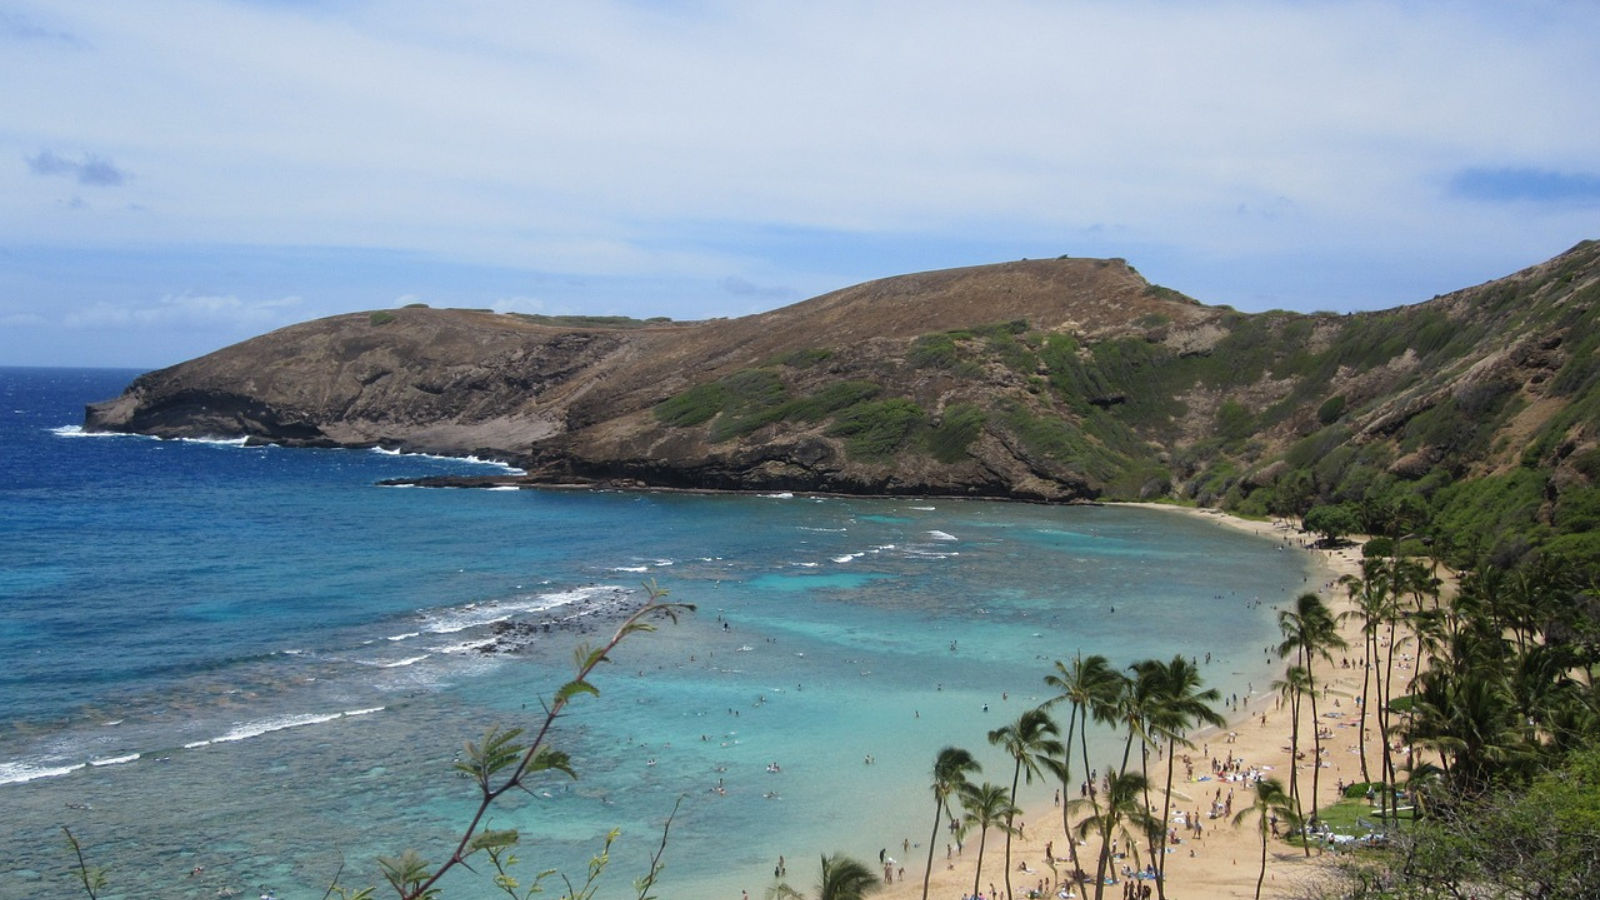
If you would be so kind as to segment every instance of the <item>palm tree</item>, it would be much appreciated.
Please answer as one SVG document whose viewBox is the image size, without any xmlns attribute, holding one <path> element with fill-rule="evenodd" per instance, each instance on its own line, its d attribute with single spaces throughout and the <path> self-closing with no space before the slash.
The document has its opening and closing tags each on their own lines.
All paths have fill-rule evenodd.
<svg viewBox="0 0 1600 900">
<path fill-rule="evenodd" d="M 1055 671 L 1045 676 L 1045 683 L 1060 693 L 1044 705 L 1048 706 L 1066 699 L 1072 706 L 1063 758 L 1050 766 L 1061 780 L 1063 796 L 1070 799 L 1072 786 L 1071 769 L 1072 746 L 1074 731 L 1078 734 L 1083 766 L 1082 775 L 1086 781 L 1090 771 L 1087 736 L 1090 718 L 1107 725 L 1114 720 L 1115 699 L 1122 691 L 1125 678 L 1112 667 L 1106 656 L 1096 654 L 1086 658 L 1079 651 L 1069 666 L 1058 660 L 1054 665 Z M 1063 830 L 1069 837 L 1068 844 L 1074 873 L 1082 870 L 1075 841 L 1070 839 L 1071 832 L 1069 810 L 1075 805 L 1069 800 L 1062 804 Z M 1098 802 L 1092 790 L 1089 794 L 1090 805 L 1098 816 Z M 1077 728 L 1081 717 L 1082 729 Z"/>
<path fill-rule="evenodd" d="M 1010 824 L 1018 810 L 1009 800 L 1006 790 L 1003 786 L 985 782 L 980 786 L 966 785 L 962 792 L 963 808 L 963 830 L 973 827 L 979 828 L 980 842 L 974 877 L 973 896 L 978 895 L 987 831 L 991 828 L 998 828 L 1009 836 L 1013 830 Z"/>
<path fill-rule="evenodd" d="M 981 770 L 981 766 L 968 751 L 951 745 L 939 750 L 933 767 L 931 789 L 936 801 L 936 809 L 924 878 L 923 900 L 927 900 L 934 850 L 938 837 L 940 822 L 947 816 L 953 819 L 953 815 L 950 811 L 950 799 L 968 784 L 968 776 Z"/>
<path fill-rule="evenodd" d="M 1377 665 L 1380 650 L 1379 635 L 1381 627 L 1391 613 L 1391 597 L 1385 586 L 1386 582 L 1383 571 L 1384 561 L 1376 558 L 1363 559 L 1361 576 L 1346 575 L 1339 579 L 1358 608 L 1351 614 L 1360 615 L 1364 642 L 1362 691 L 1359 718 L 1359 735 L 1358 744 L 1363 782 L 1371 783 L 1366 747 L 1368 713 L 1372 698 L 1369 689 L 1373 680 L 1377 680 L 1377 694 L 1382 695 L 1382 677 Z"/>
<path fill-rule="evenodd" d="M 1258 816 L 1262 850 L 1259 874 L 1255 892 L 1255 900 L 1260 900 L 1266 864 L 1269 828 L 1269 820 L 1274 817 L 1288 823 L 1291 833 L 1299 829 L 1299 819 L 1281 782 L 1277 779 L 1270 778 L 1258 781 L 1255 786 L 1255 800 L 1252 805 L 1240 811 L 1232 820 L 1236 826 L 1252 813 Z"/>
<path fill-rule="evenodd" d="M 1180 654 L 1164 665 L 1159 664 L 1152 670 L 1157 680 L 1157 696 L 1150 716 L 1152 732 L 1155 736 L 1166 740 L 1166 767 L 1163 810 L 1156 844 L 1152 849 L 1155 864 L 1160 874 L 1157 883 L 1158 896 L 1164 900 L 1166 825 L 1170 820 L 1172 786 L 1177 745 L 1194 746 L 1183 734 L 1190 728 L 1201 724 L 1222 727 L 1227 723 L 1210 705 L 1221 700 L 1217 689 L 1200 689 L 1202 680 L 1193 662 Z"/>
<path fill-rule="evenodd" d="M 1288 794 L 1298 817 L 1303 806 L 1298 789 L 1298 776 L 1299 754 L 1298 745 L 1300 698 L 1307 688 L 1309 682 L 1306 670 L 1299 665 L 1291 665 L 1285 670 L 1285 678 L 1272 684 L 1290 703 L 1290 774 Z M 1305 854 L 1309 856 L 1309 844 Z"/>
<path fill-rule="evenodd" d="M 882 881 L 864 864 L 852 858 L 837 853 L 832 856 L 821 856 L 821 880 L 817 887 L 817 900 L 860 900 L 882 888 Z M 804 896 L 786 883 L 780 883 L 768 891 L 768 897 L 774 900 L 805 900 Z"/>
<path fill-rule="evenodd" d="M 1278 619 L 1284 638 L 1278 649 L 1281 656 L 1293 649 L 1306 673 L 1306 694 L 1310 697 L 1314 750 L 1310 821 L 1316 821 L 1321 762 L 1321 742 L 1314 668 L 1316 659 L 1320 658 L 1331 662 L 1331 650 L 1345 648 L 1347 644 L 1337 631 L 1337 621 L 1318 594 L 1304 593 L 1295 599 L 1294 609 L 1280 611 Z"/>
<path fill-rule="evenodd" d="M 1064 745 L 1054 737 L 1059 733 L 1058 727 L 1042 706 L 1022 711 L 1016 722 L 991 731 L 987 735 L 990 744 L 1002 747 L 1014 760 L 1014 770 L 1009 799 L 1013 811 L 1017 811 L 1016 800 L 1020 780 L 1025 774 L 1027 783 L 1031 784 L 1035 776 L 1041 774 L 1041 762 L 1051 754 L 1061 754 Z M 1011 846 L 1014 832 L 1012 819 L 1007 819 L 1005 855 L 1005 876 L 1007 896 L 1014 896 L 1011 883 Z"/>
<path fill-rule="evenodd" d="M 1147 786 L 1145 777 L 1138 773 L 1123 772 L 1110 774 L 1106 794 L 1106 804 L 1093 815 L 1082 820 L 1077 829 L 1079 838 L 1087 837 L 1091 832 L 1102 835 L 1102 845 L 1096 873 L 1095 900 L 1103 900 L 1106 871 L 1110 856 L 1110 840 L 1113 835 L 1119 834 L 1137 859 L 1137 843 L 1134 834 L 1148 835 L 1152 829 L 1161 827 L 1148 812 L 1143 799 Z"/>
</svg>

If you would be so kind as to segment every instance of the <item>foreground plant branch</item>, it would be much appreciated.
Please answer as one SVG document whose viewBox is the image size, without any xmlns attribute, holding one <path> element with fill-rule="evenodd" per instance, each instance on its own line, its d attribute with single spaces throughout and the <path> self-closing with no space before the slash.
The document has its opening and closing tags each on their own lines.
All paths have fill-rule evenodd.
<svg viewBox="0 0 1600 900">
<path fill-rule="evenodd" d="M 560 687 L 544 706 L 545 714 L 528 744 L 518 744 L 524 728 L 502 729 L 498 724 L 487 729 L 480 743 L 466 742 L 464 757 L 454 767 L 477 784 L 480 794 L 478 805 L 449 858 L 435 870 L 415 851 L 408 849 L 397 857 L 379 857 L 379 866 L 401 900 L 427 900 L 441 896 L 437 884 L 446 873 L 459 866 L 472 870 L 467 860 L 482 850 L 490 858 L 497 873 L 496 884 L 515 898 L 519 886 L 504 867 L 516 861 L 508 852 L 520 840 L 516 829 L 491 829 L 485 822 L 491 808 L 500 797 L 515 789 L 527 790 L 525 783 L 535 774 L 556 770 L 576 779 L 568 754 L 550 747 L 547 740 L 556 721 L 572 701 L 583 694 L 599 696 L 589 677 L 628 636 L 655 630 L 654 621 L 663 618 L 676 622 L 679 614 L 693 611 L 694 605 L 664 602 L 667 592 L 652 581 L 645 584 L 649 602 L 622 622 L 610 639 L 596 648 L 581 644 L 574 652 L 575 676 Z M 578 898 L 592 897 L 599 874 L 609 857 L 611 833 L 602 852 L 591 862 L 589 877 L 580 888 L 568 883 L 568 897 Z M 650 872 L 635 882 L 640 900 L 645 900 L 660 870 L 670 817 L 663 830 L 662 845 L 652 857 Z M 352 892 L 336 888 L 344 900 L 371 900 L 372 887 Z M 538 893 L 539 880 L 552 872 L 538 874 L 526 894 Z"/>
</svg>

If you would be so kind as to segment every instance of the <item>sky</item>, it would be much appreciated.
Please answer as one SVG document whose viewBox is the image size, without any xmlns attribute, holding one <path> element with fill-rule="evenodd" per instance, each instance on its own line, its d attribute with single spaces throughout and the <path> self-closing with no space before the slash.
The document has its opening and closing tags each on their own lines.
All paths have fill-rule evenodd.
<svg viewBox="0 0 1600 900">
<path fill-rule="evenodd" d="M 1474 0 L 1383 2 L 1144 0 L 795 0 L 521 0 L 445 3 L 404 0 L 0 0 L 0 365 L 163 367 L 298 320 L 417 303 L 536 313 L 708 318 L 756 313 L 874 278 L 938 268 L 1064 255 L 1125 258 L 1151 281 L 1240 310 L 1356 311 L 1404 305 L 1511 273 L 1600 235 L 1600 4 L 1589 0 Z"/>
</svg>

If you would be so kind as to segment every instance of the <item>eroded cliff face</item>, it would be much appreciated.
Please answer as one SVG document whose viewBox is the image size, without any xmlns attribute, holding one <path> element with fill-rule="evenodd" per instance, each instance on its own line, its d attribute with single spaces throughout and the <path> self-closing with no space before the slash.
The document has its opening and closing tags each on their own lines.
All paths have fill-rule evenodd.
<svg viewBox="0 0 1600 900">
<path fill-rule="evenodd" d="M 1058 500 L 1186 495 L 1210 503 L 1227 491 L 1288 490 L 1278 479 L 1339 456 L 1338 479 L 1353 466 L 1409 477 L 1444 466 L 1451 477 L 1515 464 L 1520 440 L 1560 427 L 1550 466 L 1595 444 L 1595 417 L 1565 412 L 1597 391 L 1585 360 L 1595 355 L 1596 303 L 1600 301 L 1600 245 L 1587 242 L 1541 266 L 1416 306 L 1359 315 L 1242 314 L 1151 285 L 1120 260 L 1038 260 L 916 274 L 859 285 L 761 315 L 696 323 L 560 321 L 474 311 L 413 308 L 347 315 L 292 326 L 138 379 L 123 396 L 88 408 L 87 428 L 175 436 L 237 436 L 290 445 L 369 446 L 503 458 L 524 467 L 534 483 L 614 483 L 689 488 L 951 495 Z"/>
</svg>

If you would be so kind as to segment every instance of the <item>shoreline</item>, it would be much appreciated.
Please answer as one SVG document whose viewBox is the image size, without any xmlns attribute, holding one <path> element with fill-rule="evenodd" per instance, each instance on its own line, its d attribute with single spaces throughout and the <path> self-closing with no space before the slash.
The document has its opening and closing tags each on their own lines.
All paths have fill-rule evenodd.
<svg viewBox="0 0 1600 900">
<path fill-rule="evenodd" d="M 1234 813 L 1247 806 L 1250 788 L 1243 782 L 1205 781 L 1206 758 L 1231 757 L 1286 781 L 1289 763 L 1288 713 L 1270 692 L 1258 687 L 1252 696 L 1243 697 L 1224 727 L 1199 729 L 1189 736 L 1196 746 L 1187 752 L 1195 764 L 1195 780 L 1185 779 L 1181 767 L 1172 788 L 1172 809 L 1197 811 L 1216 797 L 1235 795 Z M 1171 900 L 1241 900 L 1254 897 L 1262 850 L 1253 818 L 1235 827 L 1227 816 L 1202 820 L 1202 837 L 1193 840 L 1181 827 L 1181 842 L 1168 848 L 1166 896 Z M 1153 503 L 1116 503 L 1109 506 L 1167 510 L 1261 537 L 1283 541 L 1312 556 L 1315 583 L 1306 587 L 1322 596 L 1336 616 L 1355 605 L 1338 586 L 1340 576 L 1360 573 L 1361 543 L 1325 550 L 1300 546 L 1301 531 L 1286 524 L 1250 520 L 1212 509 Z M 1019 821 L 1027 824 L 1024 836 L 1012 838 L 1012 887 L 1019 898 L 1042 883 L 1054 898 L 1055 873 L 1070 873 L 1059 806 L 1026 805 Z M 1337 799 L 1337 783 L 1359 780 L 1357 715 L 1338 719 L 1332 739 L 1324 738 L 1325 762 L 1318 791 L 1318 808 Z M 1325 858 L 1274 840 L 1270 842 L 1262 897 L 1290 898 L 1303 883 L 1320 876 Z M 935 859 L 927 896 L 955 900 L 970 895 L 977 858 L 975 835 L 968 837 L 966 852 L 944 861 Z M 1360 693 L 1361 667 L 1341 668 L 1337 664 L 1318 673 L 1324 696 L 1340 704 L 1321 712 L 1353 713 Z M 1003 836 L 992 832 L 983 857 L 981 887 L 987 898 L 992 884 L 1004 895 Z M 908 871 L 904 880 L 884 886 L 875 896 L 889 900 L 921 900 L 921 874 Z M 1362 645 L 1359 623 L 1353 618 L 1342 621 L 1338 630 L 1350 648 L 1334 658 L 1355 653 L 1358 659 Z M 1078 848 L 1089 871 L 1099 845 L 1092 839 Z M 1310 729 L 1301 722 L 1300 751 L 1310 757 Z M 1301 792 L 1310 792 L 1310 764 L 1300 763 Z M 1106 886 L 1105 898 L 1121 897 L 1123 883 Z M 1048 843 L 1056 849 L 1054 870 L 1044 859 Z M 1074 898 L 1093 897 L 1092 884 L 1087 891 L 1072 889 Z M 1150 796 L 1153 804 L 1161 806 L 1161 791 L 1157 785 Z M 1275 605 L 1293 600 L 1284 596 Z"/>
</svg>

